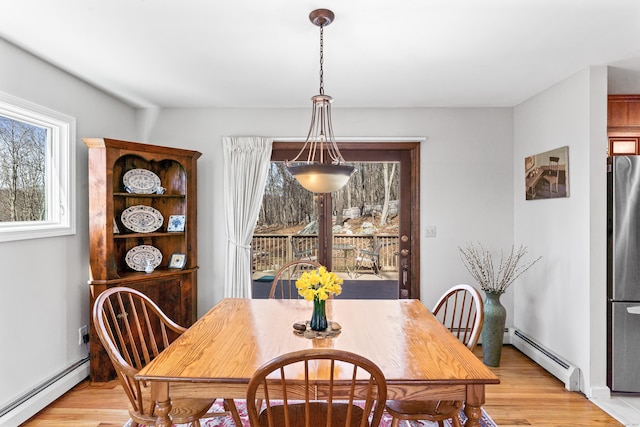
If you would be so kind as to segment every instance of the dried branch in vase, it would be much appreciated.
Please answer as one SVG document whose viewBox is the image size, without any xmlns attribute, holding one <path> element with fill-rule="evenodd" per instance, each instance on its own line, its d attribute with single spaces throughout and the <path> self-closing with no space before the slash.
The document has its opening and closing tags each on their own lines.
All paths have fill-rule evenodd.
<svg viewBox="0 0 640 427">
<path fill-rule="evenodd" d="M 530 262 L 524 262 L 523 258 L 527 253 L 527 247 L 522 245 L 516 250 L 515 245 L 512 245 L 511 251 L 506 258 L 501 250 L 500 253 L 500 260 L 497 271 L 494 265 L 493 259 L 490 251 L 484 248 L 479 244 L 476 246 L 469 242 L 465 248 L 459 248 L 461 260 L 469 272 L 480 285 L 485 292 L 496 293 L 503 293 L 516 279 L 530 268 L 543 257 L 539 257 Z"/>
</svg>

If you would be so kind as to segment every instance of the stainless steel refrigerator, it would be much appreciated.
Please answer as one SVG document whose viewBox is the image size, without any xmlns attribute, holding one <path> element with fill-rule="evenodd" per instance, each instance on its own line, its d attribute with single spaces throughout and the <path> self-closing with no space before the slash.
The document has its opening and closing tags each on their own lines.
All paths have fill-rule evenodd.
<svg viewBox="0 0 640 427">
<path fill-rule="evenodd" d="M 608 385 L 612 391 L 625 392 L 640 392 L 640 156 L 614 156 L 608 158 L 608 211 L 607 215 L 608 231 L 608 261 L 607 265 L 608 293 L 607 315 L 608 321 Z"/>
</svg>

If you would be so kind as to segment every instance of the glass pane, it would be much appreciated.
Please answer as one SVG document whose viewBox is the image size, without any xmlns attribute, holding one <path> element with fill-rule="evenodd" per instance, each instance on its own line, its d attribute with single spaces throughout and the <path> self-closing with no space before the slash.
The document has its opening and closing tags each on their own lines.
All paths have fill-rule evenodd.
<svg viewBox="0 0 640 427">
<path fill-rule="evenodd" d="M 24 222 L 47 221 L 46 194 L 46 164 L 47 130 L 27 123 L 0 116 L 0 222 Z"/>
<path fill-rule="evenodd" d="M 332 227 L 333 237 L 333 270 L 347 282 L 343 288 L 346 296 L 350 286 L 363 286 L 366 281 L 371 287 L 371 298 L 384 297 L 397 298 L 398 292 L 398 246 L 399 218 L 398 214 L 399 204 L 399 163 L 369 163 L 355 163 L 357 170 L 346 186 L 332 194 L 333 206 L 333 223 Z"/>
<path fill-rule="evenodd" d="M 252 242 L 252 251 L 254 280 L 265 277 L 264 282 L 270 282 L 267 278 L 287 263 L 296 259 L 317 259 L 318 214 L 316 201 L 314 195 L 303 188 L 299 184 L 287 171 L 283 162 L 272 162 L 265 188 L 262 204 Z"/>
<path fill-rule="evenodd" d="M 356 163 L 357 171 L 346 186 L 331 195 L 332 205 L 331 225 L 332 253 L 326 255 L 318 251 L 318 230 L 323 225 L 318 223 L 318 205 L 317 196 L 301 187 L 286 170 L 283 162 L 272 162 L 258 220 L 252 240 L 253 298 L 266 298 L 277 269 L 294 260 L 331 260 L 331 269 L 345 281 L 342 298 L 398 298 L 398 244 L 399 222 L 398 209 L 399 189 L 399 163 Z"/>
</svg>

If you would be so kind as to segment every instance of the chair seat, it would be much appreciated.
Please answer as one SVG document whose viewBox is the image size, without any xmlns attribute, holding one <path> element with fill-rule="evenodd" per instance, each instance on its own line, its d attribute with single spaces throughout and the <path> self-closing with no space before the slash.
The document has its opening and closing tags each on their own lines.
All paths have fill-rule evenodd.
<svg viewBox="0 0 640 427">
<path fill-rule="evenodd" d="M 358 406 L 345 403 L 333 403 L 331 417 L 331 426 L 340 427 L 359 427 L 364 413 L 362 408 Z M 309 416 L 312 421 L 312 426 L 326 426 L 328 415 L 328 403 L 324 402 L 309 402 Z M 287 405 L 290 427 L 305 427 L 305 403 L 296 403 Z M 285 426 L 285 405 L 271 406 L 275 426 Z M 261 427 L 268 427 L 267 409 L 260 413 L 259 422 Z M 350 421 L 347 425 L 347 417 L 349 406 L 353 407 L 352 408 Z M 367 421 L 366 425 L 369 425 Z"/>
<path fill-rule="evenodd" d="M 424 420 L 436 422 L 452 419 L 454 426 L 460 426 L 460 422 L 457 416 L 463 407 L 463 402 L 459 401 L 412 401 L 388 400 L 386 403 L 386 411 L 393 417 L 400 420 Z"/>
</svg>

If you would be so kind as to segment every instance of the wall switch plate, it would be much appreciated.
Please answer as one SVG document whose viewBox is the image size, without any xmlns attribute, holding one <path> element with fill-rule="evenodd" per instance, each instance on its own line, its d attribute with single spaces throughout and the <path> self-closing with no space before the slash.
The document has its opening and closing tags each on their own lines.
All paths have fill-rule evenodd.
<svg viewBox="0 0 640 427">
<path fill-rule="evenodd" d="M 425 237 L 436 237 L 436 226 L 427 226 L 425 229 Z"/>
</svg>

